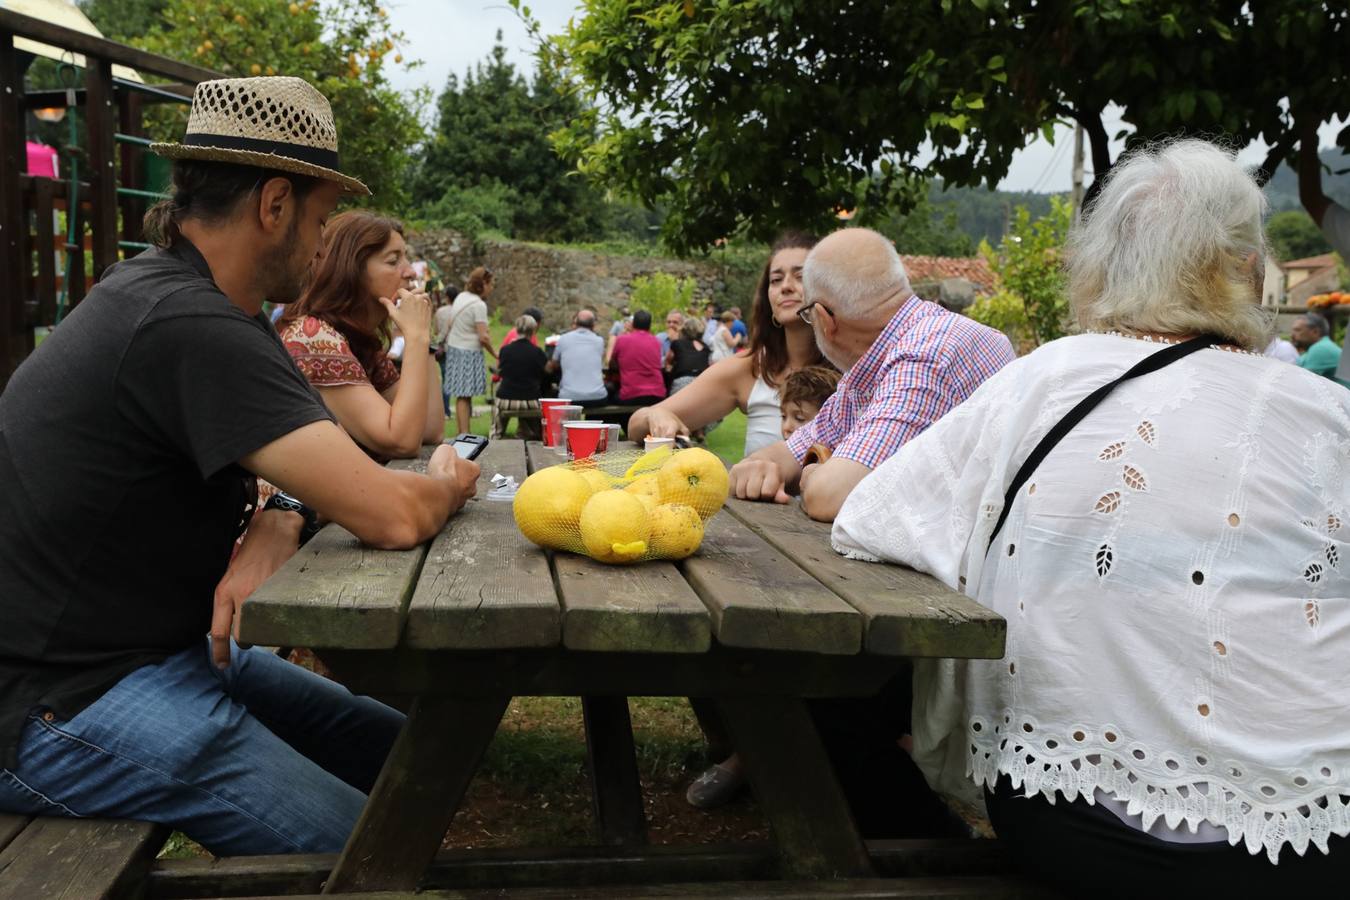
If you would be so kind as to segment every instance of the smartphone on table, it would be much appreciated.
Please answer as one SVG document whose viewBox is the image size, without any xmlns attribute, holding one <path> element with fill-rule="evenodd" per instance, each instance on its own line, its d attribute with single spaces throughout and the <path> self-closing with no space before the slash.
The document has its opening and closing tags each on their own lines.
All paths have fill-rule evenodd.
<svg viewBox="0 0 1350 900">
<path fill-rule="evenodd" d="M 479 456 L 489 443 L 488 438 L 478 435 L 463 433 L 448 441 L 462 459 L 473 460 Z"/>
</svg>

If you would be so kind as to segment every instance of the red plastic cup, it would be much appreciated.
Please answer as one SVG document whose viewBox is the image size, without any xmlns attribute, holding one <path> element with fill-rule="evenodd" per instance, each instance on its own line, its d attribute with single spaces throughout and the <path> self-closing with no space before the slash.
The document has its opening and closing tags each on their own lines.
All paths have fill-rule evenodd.
<svg viewBox="0 0 1350 900">
<path fill-rule="evenodd" d="M 562 424 L 567 455 L 570 460 L 586 459 L 606 450 L 608 445 L 609 428 L 606 423 L 589 421 L 567 421 Z"/>
<path fill-rule="evenodd" d="M 541 398 L 539 402 L 542 431 L 542 438 L 544 447 L 553 447 L 557 445 L 558 441 L 556 437 L 550 438 L 550 432 L 547 426 L 547 409 L 551 406 L 561 406 L 572 405 L 572 400 L 568 398 Z"/>
<path fill-rule="evenodd" d="M 581 419 L 582 407 L 576 405 L 555 403 L 541 408 L 544 423 L 543 436 L 543 442 L 545 447 L 561 448 L 561 425 L 562 421 Z"/>
</svg>

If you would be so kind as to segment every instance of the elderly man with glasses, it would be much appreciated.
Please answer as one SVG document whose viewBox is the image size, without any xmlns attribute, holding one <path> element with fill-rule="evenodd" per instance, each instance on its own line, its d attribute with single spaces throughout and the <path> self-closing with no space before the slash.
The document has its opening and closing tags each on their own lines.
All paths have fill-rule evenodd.
<svg viewBox="0 0 1350 900">
<path fill-rule="evenodd" d="M 658 337 L 661 347 L 663 360 L 670 349 L 670 342 L 679 339 L 681 330 L 684 323 L 684 315 L 678 310 L 670 310 L 667 315 L 665 322 L 666 328 Z"/>
<path fill-rule="evenodd" d="M 804 509 L 813 519 L 832 521 L 851 489 L 869 472 L 973 392 L 979 384 L 1015 357 L 1010 342 L 1003 334 L 914 295 L 903 264 L 892 243 L 877 232 L 853 227 L 837 232 L 819 243 L 807 258 L 803 273 L 806 301 L 797 314 L 812 327 L 821 353 L 845 373 L 836 392 L 813 420 L 791 436 L 754 453 L 731 469 L 731 489 L 738 498 L 786 503 L 792 493 L 800 492 Z"/>
</svg>

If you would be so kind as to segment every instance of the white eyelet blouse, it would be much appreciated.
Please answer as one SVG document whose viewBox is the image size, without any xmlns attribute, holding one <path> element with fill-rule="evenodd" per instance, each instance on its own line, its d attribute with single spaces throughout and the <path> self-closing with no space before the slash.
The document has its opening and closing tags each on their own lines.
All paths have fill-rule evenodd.
<svg viewBox="0 0 1350 900">
<path fill-rule="evenodd" d="M 1087 334 L 1054 341 L 999 371 L 962 404 L 870 474 L 848 498 L 833 528 L 835 548 L 846 555 L 909 564 L 970 595 L 1008 619 L 1006 658 L 992 661 L 924 660 L 915 673 L 915 758 L 939 789 L 994 783 L 1001 773 L 1031 793 L 1114 800 L 1144 828 L 1210 825 L 1274 862 L 1286 844 L 1302 855 L 1310 843 L 1326 853 L 1328 837 L 1350 829 L 1350 663 L 1350 390 L 1294 366 L 1260 356 L 1207 349 L 1119 387 L 1059 444 L 1022 489 L 993 548 L 985 549 L 1012 477 L 1042 436 L 1081 398 L 1160 346 L 1124 336 Z"/>
</svg>

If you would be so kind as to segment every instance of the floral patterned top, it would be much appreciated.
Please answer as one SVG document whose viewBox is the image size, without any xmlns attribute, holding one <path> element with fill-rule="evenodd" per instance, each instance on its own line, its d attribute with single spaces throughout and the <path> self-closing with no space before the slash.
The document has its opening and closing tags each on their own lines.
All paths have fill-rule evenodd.
<svg viewBox="0 0 1350 900">
<path fill-rule="evenodd" d="M 368 373 L 351 350 L 348 340 L 333 326 L 311 315 L 285 325 L 280 335 L 282 341 L 302 373 L 316 387 L 362 384 L 371 384 L 380 394 L 399 381 L 400 374 L 392 360 L 382 353 L 379 357 L 373 372 Z"/>
</svg>

